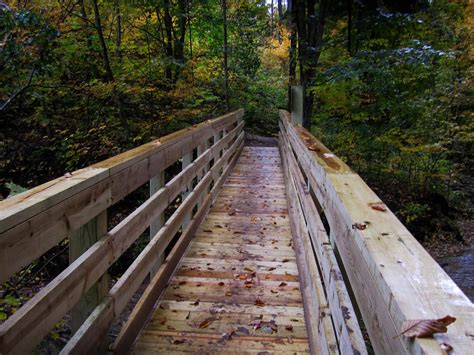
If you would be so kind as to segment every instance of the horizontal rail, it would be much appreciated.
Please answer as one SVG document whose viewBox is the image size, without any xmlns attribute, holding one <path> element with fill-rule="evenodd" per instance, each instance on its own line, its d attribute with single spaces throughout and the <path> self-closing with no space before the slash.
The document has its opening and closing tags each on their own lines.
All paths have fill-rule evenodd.
<svg viewBox="0 0 474 355">
<path fill-rule="evenodd" d="M 102 337 L 106 336 L 105 332 L 112 321 L 120 315 L 130 299 L 136 292 L 156 260 L 164 251 L 173 237 L 179 229 L 186 215 L 194 206 L 201 196 L 211 196 L 208 189 L 212 180 L 212 174 L 222 168 L 243 142 L 244 134 L 242 133 L 234 143 L 202 179 L 165 224 L 152 239 L 141 253 L 109 292 L 109 296 L 94 312 L 67 344 L 61 353 L 88 353 Z M 198 218 L 194 219 L 180 238 L 184 240 L 189 241 L 200 222 Z M 171 275 L 168 271 L 166 282 Z M 161 268 L 168 267 L 165 262 Z M 133 321 L 134 314 L 128 320 Z M 202 211 L 200 217 L 205 216 Z M 201 210 L 207 206 L 201 206 Z M 226 170 L 230 169 L 229 165 Z"/>
<path fill-rule="evenodd" d="M 336 156 L 301 126 L 293 122 L 288 112 L 281 110 L 280 114 L 283 140 L 283 148 L 293 161 L 290 170 L 299 170 L 293 176 L 303 210 L 308 230 L 315 230 L 311 235 L 323 275 L 327 279 L 337 262 L 335 258 L 324 256 L 333 246 L 341 258 L 341 272 L 345 272 L 375 351 L 380 354 L 425 353 L 441 353 L 440 344 L 446 343 L 453 347 L 455 353 L 470 353 L 472 349 L 472 325 L 474 321 L 474 307 L 467 297 L 361 178 Z M 415 319 L 437 319 L 448 315 L 456 317 L 456 321 L 448 327 L 448 333 L 435 334 L 433 338 L 419 338 L 411 339 L 400 335 L 403 321 Z M 345 293 L 340 293 L 342 286 L 333 280 L 335 286 L 331 292 L 331 284 L 326 283 L 329 303 L 346 301 Z M 319 204 L 329 226 L 329 239 L 316 211 Z"/>
<path fill-rule="evenodd" d="M 316 353 L 327 352 L 332 353 L 334 348 L 339 349 L 341 354 L 367 354 L 366 348 L 357 318 L 339 267 L 333 250 L 316 206 L 310 195 L 308 186 L 298 165 L 297 160 L 287 138 L 286 128 L 280 124 L 280 144 L 284 160 L 290 210 L 294 210 L 292 216 L 293 230 L 295 230 L 295 241 L 301 239 L 301 250 L 298 254 L 304 256 L 300 259 L 301 268 L 308 267 L 308 282 L 314 282 L 318 279 L 322 279 L 325 289 L 322 295 L 311 295 L 317 299 L 324 299 L 324 303 L 319 303 L 326 309 L 312 309 L 307 318 L 316 319 L 331 315 L 334 329 L 321 329 L 318 335 L 321 339 L 321 344 L 315 344 L 322 349 L 317 349 Z M 335 347 L 331 347 L 331 339 L 325 339 L 327 335 L 334 332 Z M 316 301 L 308 299 L 304 301 L 306 305 Z M 315 328 L 324 328 L 324 323 Z M 301 260 L 306 260 L 303 264 Z"/>
<path fill-rule="evenodd" d="M 205 147 L 213 136 L 213 144 L 147 200 L 82 254 L 60 274 L 0 326 L 0 354 L 30 352 L 58 321 L 62 319 L 110 267 L 179 195 L 188 189 L 197 178 L 197 184 L 189 193 L 175 212 L 158 232 L 131 266 L 113 287 L 91 316 L 97 315 L 91 329 L 102 329 L 118 316 L 150 271 L 180 227 L 186 215 L 190 214 L 196 205 L 210 194 L 209 188 L 228 167 L 228 161 L 243 140 L 243 111 L 239 110 L 220 118 L 172 135 L 153 143 L 154 147 L 146 145 L 97 165 L 108 166 L 110 174 L 101 181 L 83 182 L 86 188 L 73 194 L 69 191 L 55 191 L 59 194 L 65 193 L 69 196 L 58 202 L 59 197 L 52 195 L 56 204 L 52 206 L 43 200 L 39 201 L 40 208 L 31 203 L 32 194 L 24 194 L 25 199 L 17 199 L 17 204 L 27 203 L 24 209 L 16 208 L 20 216 L 18 226 L 8 229 L 7 233 L 26 223 L 34 229 L 40 215 L 38 229 L 51 230 L 50 225 L 41 219 L 57 211 L 59 206 L 66 208 L 78 195 L 83 196 L 99 186 L 123 186 L 122 192 L 110 190 L 113 196 L 125 196 L 173 163 L 182 156 L 191 152 L 198 146 Z M 108 204 L 96 204 L 96 200 L 89 200 L 87 204 L 80 204 L 80 213 L 89 217 L 80 220 L 84 222 L 108 208 Z M 82 329 L 90 325 L 89 318 L 79 330 L 65 349 L 75 350 L 77 344 L 84 341 Z M 43 239 L 43 234 L 37 234 L 31 238 L 23 238 L 22 245 L 28 249 L 39 242 L 34 238 Z M 61 226 L 60 218 L 51 218 L 49 224 Z M 71 211 L 63 210 L 61 218 L 68 220 Z M 30 214 L 29 209 L 36 210 L 38 214 L 21 221 Z M 8 263 L 1 253 L 0 266 Z M 66 237 L 61 233 L 55 233 L 55 238 Z M 16 267 L 25 263 L 25 258 Z M 30 255 L 29 262 L 35 259 Z M 89 346 L 98 344 L 88 342 Z M 98 212 L 99 206 L 104 209 Z M 58 186 L 64 181 L 59 180 Z M 99 322 L 102 326 L 96 328 Z M 47 189 L 52 185 L 46 184 Z"/>
<path fill-rule="evenodd" d="M 70 177 L 61 177 L 11 198 L 0 202 L 0 283 L 5 280 L 56 245 L 98 214 L 147 182 L 196 146 L 206 142 L 225 128 L 241 119 L 243 115 L 242 109 L 223 116 L 171 134 L 86 168 L 72 173 Z"/>
</svg>

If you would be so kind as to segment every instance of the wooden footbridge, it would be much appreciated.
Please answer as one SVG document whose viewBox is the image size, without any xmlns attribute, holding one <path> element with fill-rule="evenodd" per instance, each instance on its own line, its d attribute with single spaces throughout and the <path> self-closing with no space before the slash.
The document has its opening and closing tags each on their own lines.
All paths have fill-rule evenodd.
<svg viewBox="0 0 474 355">
<path fill-rule="evenodd" d="M 303 128 L 290 120 L 288 112 L 280 111 L 279 147 L 246 147 L 242 109 L 220 117 L 172 134 L 87 168 L 77 171 L 1 202 L 0 223 L 0 281 L 4 282 L 68 237 L 71 264 L 0 326 L 0 354 L 24 354 L 32 351 L 58 322 L 72 316 L 73 335 L 61 353 L 87 354 L 92 352 L 141 353 L 223 353 L 404 354 L 474 354 L 474 308 L 471 302 L 360 177 Z M 418 319 L 438 319 L 448 315 L 457 318 L 447 331 L 430 338 L 410 338 L 400 335 L 403 321 Z M 149 188 L 149 198 L 116 225 L 107 226 L 107 209 L 138 189 Z M 116 283 L 107 279 L 108 268 L 149 229 L 150 241 Z M 123 320 L 120 331 L 110 337 L 110 325 L 118 318 Z M 139 290 L 143 291 L 127 318 L 123 314 Z M 181 165 L 181 171 L 173 176 L 166 175 L 167 167 Z"/>
</svg>

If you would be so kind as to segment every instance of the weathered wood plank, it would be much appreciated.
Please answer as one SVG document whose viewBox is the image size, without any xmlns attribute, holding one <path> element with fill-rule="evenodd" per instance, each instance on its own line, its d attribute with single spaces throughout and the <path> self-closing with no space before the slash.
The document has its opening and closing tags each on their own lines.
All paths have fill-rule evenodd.
<svg viewBox="0 0 474 355">
<path fill-rule="evenodd" d="M 338 265 L 328 237 L 316 207 L 309 192 L 307 184 L 304 179 L 288 141 L 282 129 L 281 141 L 282 149 L 284 149 L 290 171 L 301 203 L 301 210 L 306 221 L 306 226 L 311 237 L 316 254 L 312 257 L 317 257 L 319 267 L 323 279 L 336 334 L 339 349 L 342 354 L 366 354 L 367 352 L 365 344 L 349 294 L 343 280 L 342 274 Z"/>
<path fill-rule="evenodd" d="M 107 211 L 103 211 L 103 212 L 83 226 L 71 236 L 69 244 L 69 257 L 70 263 L 74 261 L 103 236 L 107 231 Z M 73 332 L 77 330 L 83 322 L 87 319 L 90 314 L 106 295 L 108 290 L 108 278 L 106 273 L 104 276 L 100 278 L 96 284 L 92 286 L 90 290 L 84 295 L 76 306 L 71 310 L 71 327 Z"/>
<path fill-rule="evenodd" d="M 474 321 L 474 308 L 472 304 L 459 288 L 429 255 L 387 207 L 385 211 L 378 211 L 371 208 L 371 203 L 382 203 L 375 194 L 358 175 L 353 172 L 333 154 L 322 149 L 318 152 L 307 149 L 307 145 L 318 144 L 317 140 L 299 126 L 295 127 L 288 122 L 288 113 L 281 112 L 282 121 L 288 133 L 289 140 L 326 216 L 350 281 L 375 351 L 381 353 L 440 353 L 439 343 L 447 342 L 461 353 L 469 353 L 473 342 L 466 334 Z M 399 334 L 403 320 L 414 319 L 438 318 L 448 314 L 457 318 L 456 322 L 449 326 L 447 334 L 436 334 L 433 339 L 417 339 L 413 341 L 403 337 L 395 337 Z M 366 229 L 362 230 L 352 227 L 356 223 L 364 223 L 368 221 Z"/>
<path fill-rule="evenodd" d="M 249 329 L 245 338 L 247 350 L 271 348 L 280 351 L 290 350 L 308 352 L 308 346 L 301 295 L 294 252 L 291 248 L 291 238 L 288 215 L 286 209 L 272 215 L 259 210 L 247 213 L 240 211 L 215 211 L 213 207 L 206 219 L 199 228 L 174 277 L 160 299 L 158 308 L 140 337 L 134 351 L 154 352 L 203 350 L 200 339 L 206 339 L 205 351 L 210 352 L 223 349 L 208 343 L 213 339 L 220 340 L 225 332 L 232 332 L 240 327 Z M 257 200 L 263 205 L 263 199 L 254 193 L 239 197 L 219 196 L 213 206 L 220 206 L 226 198 L 235 201 L 245 198 L 251 200 L 254 207 Z M 226 351 L 242 350 L 240 341 L 245 340 L 236 334 L 224 343 Z M 154 334 L 160 334 L 174 341 L 182 334 L 189 334 L 189 338 L 196 346 L 184 343 L 155 340 Z M 278 325 L 277 333 L 265 327 L 253 329 L 250 323 L 273 320 Z M 241 189 L 248 190 L 252 188 L 253 180 L 240 179 L 234 183 Z M 230 180 L 242 174 L 242 170 L 237 171 L 238 163 L 222 188 L 227 189 Z M 218 318 L 205 327 L 193 326 L 193 321 L 201 323 L 214 315 Z M 241 156 L 259 152 L 258 148 L 246 147 Z M 284 186 L 282 180 L 275 185 L 282 186 L 279 191 L 284 197 Z M 268 341 L 271 346 L 262 346 L 261 341 Z M 258 238 L 259 242 L 254 244 L 249 238 Z M 277 155 L 279 151 L 273 147 L 273 154 Z M 169 314 L 176 314 L 176 318 L 169 318 Z M 283 244 L 274 243 L 278 238 Z M 168 326 L 175 328 L 174 334 Z M 275 194 L 275 186 L 270 183 Z"/>
<path fill-rule="evenodd" d="M 166 264 L 159 270 L 159 272 L 152 280 L 132 312 L 112 347 L 115 352 L 120 354 L 127 353 L 134 343 L 139 332 L 145 323 L 156 301 L 162 292 L 171 276 L 175 270 L 177 265 L 189 244 L 191 239 L 199 225 L 207 213 L 211 204 L 212 196 L 212 190 L 204 200 L 197 213 L 193 218 L 190 226 L 179 240 L 166 260 Z M 214 185 L 213 190 L 218 191 L 238 157 L 242 148 L 243 141 L 237 141 L 234 143 L 241 145 L 233 151 L 231 146 L 229 156 L 234 152 L 229 165 L 223 176 Z"/>
<path fill-rule="evenodd" d="M 312 251 L 311 245 L 308 245 L 309 238 L 308 231 L 304 222 L 297 193 L 292 176 L 287 151 L 286 149 L 282 149 L 283 170 L 285 171 L 290 221 L 297 260 L 298 269 L 304 302 L 305 318 L 307 324 L 308 334 L 311 350 L 314 354 L 335 354 L 339 353 L 337 348 L 336 339 L 322 283 Z"/>
<path fill-rule="evenodd" d="M 189 130 L 184 130 L 138 148 L 85 169 L 72 173 L 72 177 L 68 178 L 63 177 L 17 196 L 0 202 L 0 281 L 4 281 L 14 273 L 30 263 L 95 216 L 133 191 L 161 172 L 184 154 L 190 145 L 204 142 L 213 134 L 214 130 L 224 126 L 225 118 L 236 122 L 241 114 L 239 110 L 231 116 L 225 116 L 209 123 L 205 123 Z M 220 147 L 224 147 L 242 131 L 243 122 L 240 122 L 221 142 Z"/>
<path fill-rule="evenodd" d="M 18 311 L 4 323 L 0 325 L 0 349 L 6 353 L 18 348 L 24 351 L 31 348 L 42 339 L 52 326 L 64 316 L 79 299 L 104 273 L 108 268 L 134 241 L 176 197 L 196 175 L 199 169 L 213 159 L 222 145 L 227 143 L 225 139 L 209 149 L 194 162 L 169 182 L 142 205 L 110 231 L 106 236 L 96 243 Z M 28 340 L 17 344 L 16 339 L 28 333 Z M 243 133 L 239 139 L 243 141 Z M 51 310 L 51 304 L 56 306 Z M 224 164 L 221 158 L 220 165 Z"/>
</svg>

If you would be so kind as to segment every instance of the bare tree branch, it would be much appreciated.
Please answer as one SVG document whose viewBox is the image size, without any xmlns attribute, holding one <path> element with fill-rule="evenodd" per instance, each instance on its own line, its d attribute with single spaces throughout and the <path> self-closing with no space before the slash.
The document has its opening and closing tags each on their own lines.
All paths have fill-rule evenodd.
<svg viewBox="0 0 474 355">
<path fill-rule="evenodd" d="M 7 107 L 11 104 L 14 99 L 25 91 L 31 86 L 34 75 L 36 73 L 36 69 L 34 66 L 29 76 L 28 82 L 17 91 L 8 99 L 4 102 L 0 108 L 0 112 L 5 111 Z"/>
</svg>

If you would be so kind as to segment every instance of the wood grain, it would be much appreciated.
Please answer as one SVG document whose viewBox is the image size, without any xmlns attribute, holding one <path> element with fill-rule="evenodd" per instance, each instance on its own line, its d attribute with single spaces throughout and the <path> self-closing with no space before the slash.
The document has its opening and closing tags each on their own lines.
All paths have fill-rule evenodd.
<svg viewBox="0 0 474 355">
<path fill-rule="evenodd" d="M 183 351 L 220 352 L 255 352 L 270 351 L 309 352 L 304 314 L 295 256 L 293 249 L 287 209 L 280 208 L 275 212 L 265 206 L 264 198 L 256 194 L 233 194 L 236 188 L 242 191 L 258 191 L 254 186 L 266 186 L 280 197 L 285 197 L 285 188 L 282 180 L 277 177 L 273 180 L 273 172 L 282 173 L 278 148 L 245 147 L 235 167 L 225 183 L 206 219 L 200 226 L 175 275 L 162 295 L 151 319 L 139 337 L 133 353 L 166 353 Z M 260 170 L 261 175 L 246 179 L 246 168 L 250 158 L 273 166 L 268 171 Z M 271 329 L 271 320 L 275 323 L 276 331 Z M 275 239 L 281 244 L 274 244 Z"/>
<path fill-rule="evenodd" d="M 281 109 L 280 116 L 290 143 L 307 178 L 324 212 L 330 226 L 332 236 L 342 261 L 371 340 L 376 353 L 416 353 L 441 353 L 439 343 L 445 342 L 453 346 L 457 353 L 470 353 L 472 349 L 472 340 L 468 335 L 474 321 L 474 307 L 467 297 L 409 232 L 388 208 L 385 212 L 372 209 L 371 203 L 383 203 L 380 199 L 357 174 L 300 126 L 289 121 L 289 114 Z M 456 322 L 449 326 L 447 334 L 435 334 L 434 338 L 410 340 L 404 337 L 396 337 L 400 332 L 403 321 L 410 319 L 435 319 L 449 314 L 457 318 Z M 366 229 L 362 230 L 352 227 L 356 223 L 366 223 Z"/>
</svg>

